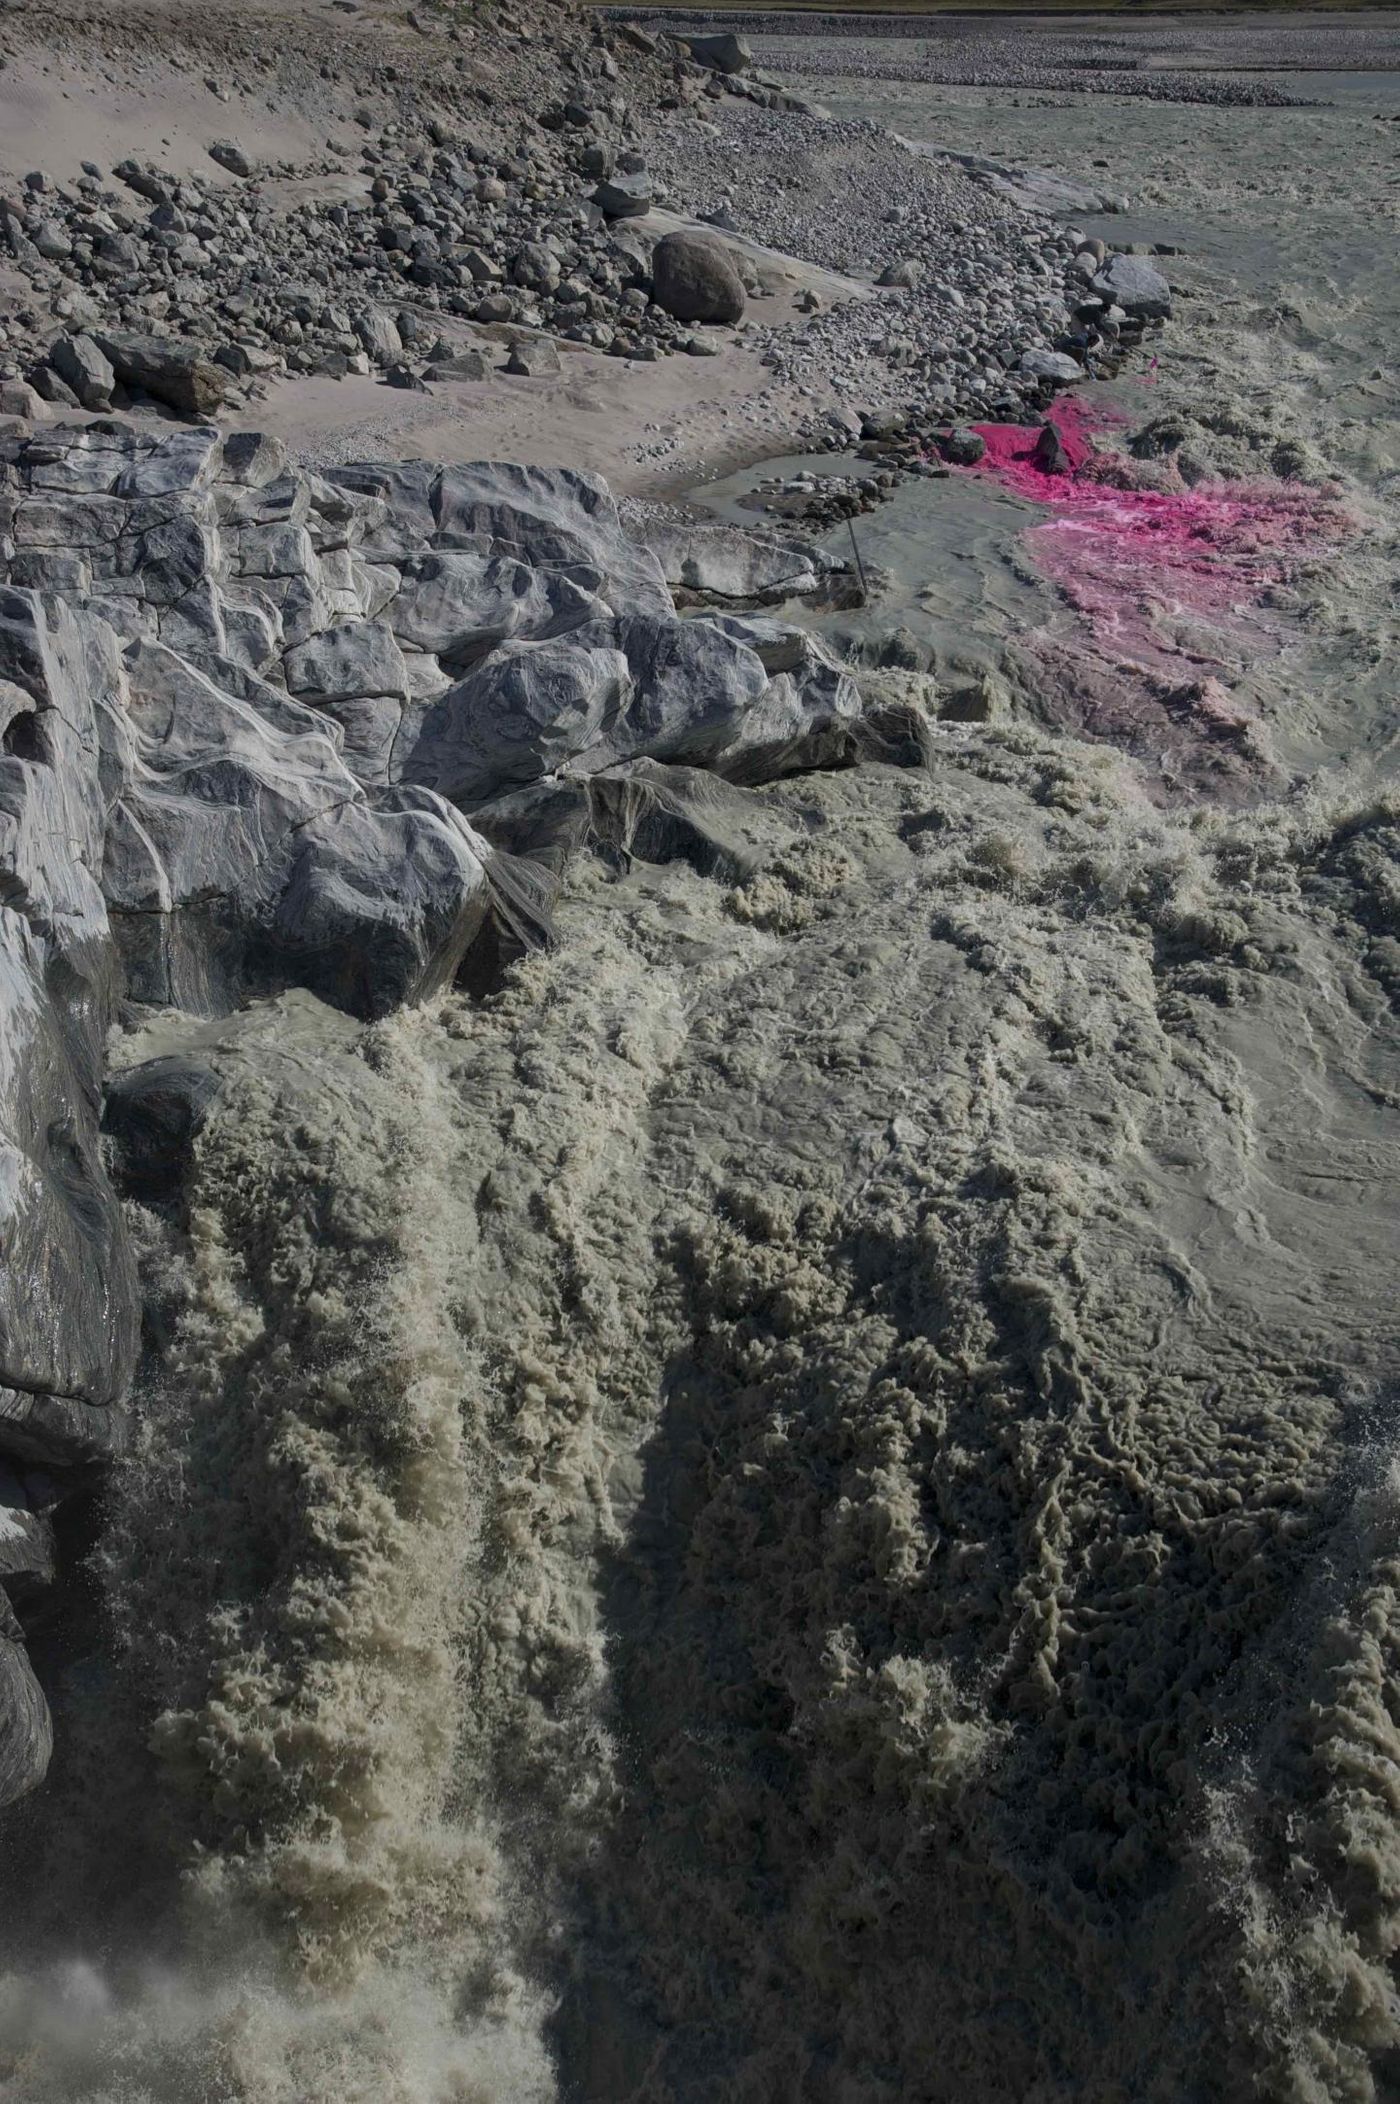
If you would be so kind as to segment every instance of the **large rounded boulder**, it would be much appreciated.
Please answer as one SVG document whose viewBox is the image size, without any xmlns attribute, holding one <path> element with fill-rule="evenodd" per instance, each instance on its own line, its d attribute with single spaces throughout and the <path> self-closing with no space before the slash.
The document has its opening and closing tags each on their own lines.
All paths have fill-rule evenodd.
<svg viewBox="0 0 1400 2104">
<path fill-rule="evenodd" d="M 718 239 L 681 231 L 665 236 L 657 245 L 653 255 L 653 299 L 666 313 L 680 322 L 733 324 L 742 319 L 746 306 L 746 291 L 732 253 Z"/>
</svg>

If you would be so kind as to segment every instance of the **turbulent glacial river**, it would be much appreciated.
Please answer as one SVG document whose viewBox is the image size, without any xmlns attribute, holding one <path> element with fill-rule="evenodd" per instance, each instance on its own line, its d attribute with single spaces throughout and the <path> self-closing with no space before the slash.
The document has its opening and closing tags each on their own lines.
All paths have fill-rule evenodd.
<svg viewBox="0 0 1400 2104">
<path fill-rule="evenodd" d="M 1076 173 L 1091 156 L 1139 203 L 1128 234 L 1179 241 L 1183 298 L 1156 386 L 1112 390 L 1127 425 L 1171 415 L 1205 467 L 1274 480 L 1281 458 L 1341 477 L 1354 525 L 1263 607 L 1215 625 L 1221 690 L 1250 704 L 1247 780 L 1162 779 L 1141 722 L 1070 735 L 1054 668 L 1101 644 L 1032 537 L 1044 511 L 989 480 L 911 488 L 869 531 L 892 588 L 881 617 L 996 673 L 1006 704 L 991 725 L 945 725 L 928 773 L 872 767 L 716 800 L 716 864 L 581 872 L 561 915 L 561 943 L 484 1004 L 456 997 L 367 1031 L 293 996 L 196 1035 L 226 1081 L 179 1224 L 138 1215 L 150 1333 L 140 1448 L 94 1524 L 90 1581 L 36 1638 L 62 1748 L 49 1787 L 8 1822 L 0 2081 L 15 2100 L 704 2104 L 1386 2099 L 1400 2093 L 1400 1474 L 1395 1257 L 1400 1195 L 1400 866 L 1394 572 L 1400 436 L 1400 342 L 1394 82 L 1308 78 L 1332 110 L 1226 112 L 1152 104 L 996 107 L 1005 154 Z M 986 143 L 988 96 L 864 85 L 849 107 L 955 148 Z M 1144 590 L 1157 639 L 1205 650 Z M 167 1047 L 166 1036 L 116 1046 L 118 1067 Z"/>
</svg>

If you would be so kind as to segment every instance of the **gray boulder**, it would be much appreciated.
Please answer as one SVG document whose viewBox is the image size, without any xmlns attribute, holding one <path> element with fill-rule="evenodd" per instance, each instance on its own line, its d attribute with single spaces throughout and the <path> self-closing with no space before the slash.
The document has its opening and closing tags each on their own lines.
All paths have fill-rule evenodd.
<svg viewBox="0 0 1400 2104">
<path fill-rule="evenodd" d="M 1054 423 L 1046 423 L 1041 429 L 1032 452 L 1032 463 L 1047 474 L 1060 475 L 1072 472 L 1072 460 Z"/>
<path fill-rule="evenodd" d="M 400 586 L 386 614 L 394 633 L 405 647 L 430 654 L 449 669 L 462 671 L 511 637 L 536 640 L 562 633 L 606 612 L 595 591 L 604 582 L 599 571 L 579 571 L 572 577 L 506 557 L 465 551 L 431 552 L 407 561 L 400 570 Z"/>
<path fill-rule="evenodd" d="M 230 376 L 226 370 L 206 359 L 196 347 L 156 337 L 99 331 L 95 338 L 123 386 L 137 388 L 185 414 L 201 416 L 212 414 L 224 401 Z"/>
<path fill-rule="evenodd" d="M 228 434 L 223 440 L 219 460 L 219 473 L 221 480 L 251 488 L 264 488 L 283 475 L 287 459 L 286 447 L 280 439 L 267 434 L 249 432 Z"/>
<path fill-rule="evenodd" d="M 500 283 L 504 274 L 501 264 L 492 256 L 477 246 L 470 246 L 461 253 L 459 260 L 462 267 L 467 271 L 474 283 L 483 284 Z"/>
<path fill-rule="evenodd" d="M 33 245 L 39 256 L 47 261 L 62 261 L 72 256 L 73 250 L 72 240 L 60 220 L 42 220 L 35 228 L 33 234 Z"/>
<path fill-rule="evenodd" d="M 508 644 L 430 706 L 405 735 L 404 778 L 425 783 L 472 812 L 506 790 L 559 773 L 587 775 L 642 757 L 707 769 L 736 782 L 763 781 L 801 765 L 818 764 L 844 750 L 862 707 L 856 685 L 826 658 L 811 659 L 802 678 L 787 673 L 771 680 L 762 661 L 741 636 L 716 623 L 632 614 L 578 628 L 563 642 Z"/>
<path fill-rule="evenodd" d="M 71 389 L 83 407 L 94 412 L 109 409 L 117 379 L 113 366 L 93 339 L 85 334 L 59 337 L 51 347 L 48 356 L 50 366 Z"/>
<path fill-rule="evenodd" d="M 510 787 L 544 776 L 596 749 L 630 689 L 629 665 L 605 627 L 588 628 L 589 642 L 581 645 L 578 637 L 509 642 L 422 712 L 404 751 L 403 779 L 423 785 L 469 809 Z"/>
<path fill-rule="evenodd" d="M 968 428 L 958 427 L 937 437 L 936 444 L 942 459 L 956 466 L 974 466 L 984 458 L 986 451 L 986 441 L 980 434 Z"/>
<path fill-rule="evenodd" d="M 652 258 L 653 296 L 663 310 L 679 321 L 694 323 L 737 323 L 744 315 L 747 303 L 744 285 L 730 251 L 715 237 L 678 231 L 663 238 L 657 245 Z"/>
<path fill-rule="evenodd" d="M 629 174 L 619 174 L 599 184 L 593 194 L 593 201 L 609 220 L 617 220 L 646 216 L 655 198 L 652 179 L 644 170 Z"/>
<path fill-rule="evenodd" d="M 302 985 L 335 1007 L 365 1018 L 381 1017 L 407 1001 L 423 1000 L 451 984 L 491 911 L 493 894 L 487 876 L 495 854 L 465 820 L 436 797 L 405 786 L 342 802 L 285 836 L 261 887 L 257 931 L 272 971 L 266 985 Z"/>
<path fill-rule="evenodd" d="M 498 797 L 475 814 L 474 822 L 492 843 L 558 872 L 585 849 L 624 870 L 637 860 L 661 863 L 683 860 L 700 874 L 735 883 L 752 874 L 764 855 L 760 825 L 748 795 L 707 772 L 643 759 L 605 768 L 594 774 L 549 777 Z"/>
<path fill-rule="evenodd" d="M 862 711 L 856 683 L 821 651 L 812 653 L 796 671 L 771 676 L 740 625 L 718 621 L 665 622 L 634 615 L 611 624 L 611 632 L 627 660 L 632 689 L 593 758 L 595 766 L 644 757 L 706 769 L 736 783 L 771 780 L 797 767 L 825 764 L 846 750 L 851 732 Z M 584 628 L 576 639 L 587 642 L 594 632 Z"/>
<path fill-rule="evenodd" d="M 595 590 L 612 605 L 673 614 L 673 605 L 657 560 L 624 534 L 612 494 L 601 478 L 582 472 L 492 462 L 435 468 L 418 462 L 387 470 L 377 467 L 332 469 L 327 478 L 340 488 L 383 497 L 392 516 L 381 537 L 369 532 L 362 543 L 367 554 L 405 553 L 403 526 L 411 521 L 418 537 L 412 553 L 429 543 L 439 551 L 456 550 L 510 557 Z"/>
<path fill-rule="evenodd" d="M 1124 254 L 1113 255 L 1091 281 L 1092 289 L 1097 296 L 1135 319 L 1170 319 L 1172 312 L 1172 294 L 1167 279 L 1146 258 Z"/>
<path fill-rule="evenodd" d="M 513 345 L 505 368 L 507 374 L 528 377 L 550 377 L 558 374 L 561 370 L 559 352 L 553 341 L 546 337 L 534 341 L 520 340 Z"/>
<path fill-rule="evenodd" d="M 491 360 L 480 350 L 471 349 L 438 359 L 426 369 L 424 377 L 429 381 L 484 381 L 490 378 L 495 368 Z"/>
<path fill-rule="evenodd" d="M 354 329 L 364 350 L 378 364 L 387 366 L 402 358 L 404 347 L 400 333 L 393 319 L 377 307 L 370 307 L 354 318 Z"/>
<path fill-rule="evenodd" d="M 309 702 L 338 701 L 376 695 L 395 695 L 404 700 L 409 690 L 407 667 L 393 632 L 385 622 L 344 622 L 319 634 L 287 653 L 283 665 L 288 691 Z"/>
<path fill-rule="evenodd" d="M 73 409 L 82 407 L 76 395 L 51 366 L 43 365 L 33 370 L 31 377 L 33 387 L 43 400 L 58 407 Z"/>
<path fill-rule="evenodd" d="M 563 273 L 559 258 L 549 246 L 539 242 L 529 242 L 517 251 L 512 261 L 510 274 L 513 282 L 523 287 L 540 292 L 552 292 L 559 284 Z"/>
<path fill-rule="evenodd" d="M 210 158 L 226 170 L 241 178 L 250 178 L 254 172 L 254 164 L 245 151 L 235 142 L 225 140 L 213 142 L 208 149 Z"/>
<path fill-rule="evenodd" d="M 0 384 L 0 416 L 21 418 L 27 421 L 42 421 L 47 415 L 47 407 L 35 388 L 23 381 L 3 380 Z"/>
<path fill-rule="evenodd" d="M 1018 369 L 1024 375 L 1061 384 L 1072 384 L 1083 381 L 1087 377 L 1085 368 L 1070 354 L 1041 349 L 1032 349 L 1025 352 L 1020 359 Z"/>
<path fill-rule="evenodd" d="M 108 1080 L 101 1122 L 123 1189 L 145 1202 L 159 1202 L 176 1194 L 194 1144 L 219 1093 L 218 1076 L 209 1068 L 180 1054 L 151 1059 Z"/>
<path fill-rule="evenodd" d="M 734 33 L 687 35 L 680 39 L 695 62 L 727 75 L 737 75 L 751 70 L 753 63 L 753 51 L 745 39 Z"/>
<path fill-rule="evenodd" d="M 365 790 L 344 762 L 339 727 L 244 677 L 241 699 L 161 646 L 137 642 L 126 651 L 128 714 L 137 736 L 135 773 L 108 821 L 104 874 L 131 991 L 139 999 L 208 1015 L 226 1011 L 248 995 L 300 985 L 359 1016 L 378 1016 L 449 981 L 490 906 L 485 846 L 438 798 Z M 328 660 L 337 673 L 347 661 L 338 640 Z"/>
</svg>

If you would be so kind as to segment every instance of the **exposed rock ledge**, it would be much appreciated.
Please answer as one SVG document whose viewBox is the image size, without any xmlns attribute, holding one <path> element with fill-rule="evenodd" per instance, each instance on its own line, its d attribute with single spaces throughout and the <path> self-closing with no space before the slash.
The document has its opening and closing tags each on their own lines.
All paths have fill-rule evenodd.
<svg viewBox="0 0 1400 2104">
<path fill-rule="evenodd" d="M 368 1019 L 449 983 L 504 926 L 518 942 L 547 922 L 551 867 L 587 836 L 621 853 L 685 853 L 711 866 L 737 835 L 715 776 L 739 785 L 845 759 L 870 730 L 853 681 L 809 638 L 769 621 L 679 619 L 657 557 L 627 540 L 604 484 L 575 472 L 416 463 L 293 473 L 275 440 L 189 428 L 162 439 L 113 421 L 0 440 L 0 1227 L 0 1581 L 23 1588 L 50 1575 L 53 1508 L 119 1447 L 137 1340 L 133 1263 L 101 1150 L 104 1036 L 121 1000 L 216 1016 L 247 998 L 297 985 Z M 50 1723 L 5 1592 L 0 1589 L 0 1803 L 35 1783 L 48 1759 Z M 151 1077 L 158 1115 L 184 1115 L 179 1077 Z"/>
</svg>

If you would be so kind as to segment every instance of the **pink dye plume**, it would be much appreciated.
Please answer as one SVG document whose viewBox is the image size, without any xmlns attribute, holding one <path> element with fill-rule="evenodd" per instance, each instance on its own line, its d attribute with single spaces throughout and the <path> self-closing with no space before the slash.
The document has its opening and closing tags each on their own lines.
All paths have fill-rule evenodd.
<svg viewBox="0 0 1400 2104">
<path fill-rule="evenodd" d="M 1039 427 L 987 424 L 974 427 L 986 443 L 985 457 L 967 473 L 991 478 L 1013 494 L 1047 508 L 1050 515 L 1026 532 L 1037 565 L 1076 616 L 1071 632 L 1041 630 L 1024 647 L 1041 668 L 1045 702 L 1059 720 L 1088 735 L 1107 738 L 1159 763 L 1165 777 L 1242 795 L 1268 768 L 1248 708 L 1226 690 L 1231 667 L 1240 670 L 1280 651 L 1288 632 L 1265 596 L 1336 546 L 1355 525 L 1337 496 L 1307 484 L 1266 479 L 1167 488 L 1134 486 L 1135 463 L 1092 445 L 1096 424 L 1077 401 L 1061 400 L 1053 414 L 1070 471 L 1052 473 L 1034 459 Z"/>
</svg>

